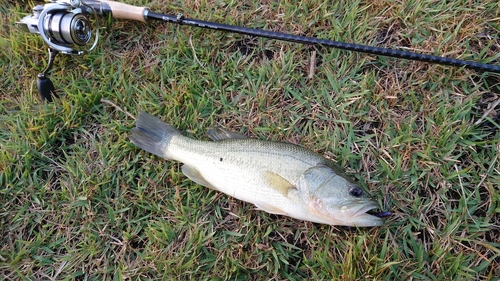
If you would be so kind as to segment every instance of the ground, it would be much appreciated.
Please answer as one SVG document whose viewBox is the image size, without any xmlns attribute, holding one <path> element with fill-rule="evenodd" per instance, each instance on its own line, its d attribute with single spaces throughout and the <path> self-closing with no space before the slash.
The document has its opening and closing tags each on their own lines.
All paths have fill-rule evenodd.
<svg viewBox="0 0 500 281">
<path fill-rule="evenodd" d="M 310 46 L 157 22 L 143 23 L 99 17 L 100 41 L 94 50 L 83 56 L 58 56 L 50 75 L 60 97 L 50 104 L 39 101 L 35 79 L 47 63 L 47 48 L 39 35 L 24 33 L 14 23 L 31 12 L 33 1 L 6 1 L 0 7 L 0 69 L 2 90 L 0 96 L 0 275 L 5 280 L 438 280 L 500 280 L 500 222 L 499 105 L 500 94 L 499 75 L 458 68 Z M 214 124 L 256 138 L 297 143 L 335 161 L 386 209 L 394 213 L 382 227 L 356 229 L 310 223 L 257 211 L 254 206 L 193 183 L 181 173 L 179 163 L 166 161 L 136 148 L 128 139 L 136 115 L 142 110 L 161 118 L 191 137 L 206 140 L 205 130 Z M 417 0 L 336 1 L 332 5 L 324 1 L 124 1 L 129 4 L 148 6 L 154 11 L 171 14 L 183 13 L 186 17 L 353 43 L 418 52 L 500 65 L 500 6 L 496 0 L 467 0 L 447 1 Z"/>
</svg>

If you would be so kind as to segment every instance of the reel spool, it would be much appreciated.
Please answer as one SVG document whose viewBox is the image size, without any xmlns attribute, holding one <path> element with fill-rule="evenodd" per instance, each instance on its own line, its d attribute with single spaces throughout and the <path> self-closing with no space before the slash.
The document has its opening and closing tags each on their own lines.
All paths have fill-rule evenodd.
<svg viewBox="0 0 500 281">
<path fill-rule="evenodd" d="M 92 33 L 89 20 L 82 14 L 77 14 L 69 12 L 60 13 L 50 14 L 47 20 L 40 19 L 42 22 L 38 24 L 43 24 L 43 32 L 41 34 L 42 38 L 52 47 L 61 51 L 69 53 L 72 52 L 71 50 L 65 51 L 63 44 L 83 46 L 87 45 L 90 41 Z M 61 45 L 56 45 L 55 41 Z"/>
<path fill-rule="evenodd" d="M 44 5 L 38 5 L 33 8 L 33 14 L 25 17 L 17 23 L 20 28 L 30 33 L 39 34 L 47 45 L 54 50 L 65 54 L 76 55 L 82 55 L 90 51 L 96 46 L 98 39 L 98 29 L 96 28 L 95 36 L 93 36 L 92 24 L 87 16 L 90 13 L 97 15 L 92 7 L 79 0 L 73 0 L 69 2 L 62 1 L 54 2 Z"/>
</svg>

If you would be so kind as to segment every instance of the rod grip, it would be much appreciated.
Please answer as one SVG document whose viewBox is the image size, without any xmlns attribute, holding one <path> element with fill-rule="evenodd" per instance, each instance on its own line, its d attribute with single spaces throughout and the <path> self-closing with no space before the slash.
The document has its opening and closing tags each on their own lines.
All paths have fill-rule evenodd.
<svg viewBox="0 0 500 281">
<path fill-rule="evenodd" d="M 113 17 L 115 18 L 133 20 L 144 22 L 146 22 L 145 13 L 148 9 L 145 7 L 139 7 L 127 4 L 109 0 L 101 0 L 102 5 L 106 6 L 107 5 L 111 11 Z"/>
</svg>

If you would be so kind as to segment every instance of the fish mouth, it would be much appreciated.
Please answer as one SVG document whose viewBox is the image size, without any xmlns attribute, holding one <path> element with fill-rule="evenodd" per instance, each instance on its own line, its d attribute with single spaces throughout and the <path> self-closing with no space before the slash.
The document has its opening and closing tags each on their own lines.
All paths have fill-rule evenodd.
<svg viewBox="0 0 500 281">
<path fill-rule="evenodd" d="M 352 222 L 353 226 L 359 227 L 380 226 L 384 224 L 386 217 L 390 216 L 392 212 L 377 211 L 380 207 L 378 203 L 370 200 L 368 201 L 356 201 L 349 204 L 342 206 L 341 211 L 346 219 Z"/>
</svg>

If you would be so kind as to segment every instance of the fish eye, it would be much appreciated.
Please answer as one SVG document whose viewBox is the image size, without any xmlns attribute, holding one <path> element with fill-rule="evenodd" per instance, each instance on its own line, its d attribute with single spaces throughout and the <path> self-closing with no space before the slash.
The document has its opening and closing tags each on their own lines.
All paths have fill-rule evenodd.
<svg viewBox="0 0 500 281">
<path fill-rule="evenodd" d="M 363 193 L 363 191 L 358 187 L 353 187 L 349 189 L 349 194 L 354 197 L 361 197 Z"/>
</svg>

